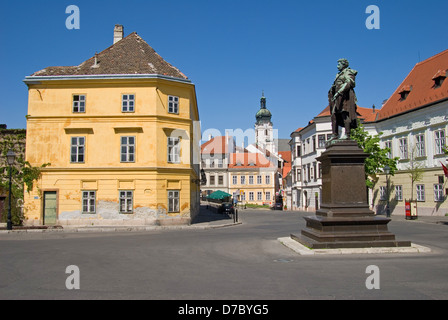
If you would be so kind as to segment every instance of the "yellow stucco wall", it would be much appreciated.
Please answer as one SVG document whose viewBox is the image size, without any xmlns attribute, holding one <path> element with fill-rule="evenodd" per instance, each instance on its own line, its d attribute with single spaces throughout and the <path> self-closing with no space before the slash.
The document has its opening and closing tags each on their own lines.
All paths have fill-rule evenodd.
<svg viewBox="0 0 448 320">
<path fill-rule="evenodd" d="M 410 172 L 406 171 L 397 171 L 394 176 L 389 176 L 389 202 L 391 214 L 405 216 L 405 201 L 412 199 L 417 200 L 417 185 L 424 185 L 425 191 L 425 197 L 424 201 L 417 201 L 417 214 L 423 216 L 443 216 L 448 214 L 448 203 L 446 193 L 447 184 L 441 168 L 433 168 L 429 169 L 424 169 L 421 179 L 415 182 L 413 188 L 411 182 Z M 373 192 L 373 201 L 375 211 L 379 214 L 385 214 L 387 200 L 380 200 L 380 187 L 384 187 L 387 191 L 387 181 L 385 175 L 380 175 Z M 442 183 L 444 196 L 442 201 L 435 201 L 434 185 L 439 183 L 440 175 L 444 182 Z M 402 200 L 397 200 L 396 195 L 396 186 L 401 186 L 402 192 Z"/>
<path fill-rule="evenodd" d="M 229 190 L 232 195 L 236 192 L 244 192 L 245 196 L 245 201 L 240 197 L 239 199 L 240 203 L 244 204 L 271 205 L 275 203 L 275 168 L 268 170 L 262 170 L 256 169 L 252 171 L 251 170 L 243 171 L 230 171 L 229 176 Z M 262 176 L 262 183 L 257 183 L 257 176 Z M 258 200 L 257 195 L 260 191 L 262 195 L 262 200 Z M 237 176 L 237 183 L 233 185 L 233 176 Z M 245 183 L 241 185 L 241 176 L 245 176 Z M 266 176 L 270 176 L 270 183 L 266 185 Z M 266 192 L 270 192 L 270 200 L 266 199 Z M 249 176 L 253 176 L 253 182 L 251 185 L 250 182 Z M 250 192 L 253 192 L 253 200 L 250 199 Z"/>
<path fill-rule="evenodd" d="M 199 186 L 191 181 L 198 178 L 193 161 L 194 122 L 199 120 L 194 84 L 160 79 L 103 80 L 83 80 L 45 81 L 38 84 L 29 84 L 29 98 L 27 122 L 27 139 L 26 158 L 32 165 L 39 166 L 45 163 L 52 163 L 42 171 L 42 178 L 37 182 L 33 192 L 25 195 L 25 224 L 43 224 L 43 191 L 57 191 L 57 213 L 60 224 L 153 224 L 161 219 L 177 217 L 185 223 L 197 214 Z M 135 162 L 125 163 L 120 161 L 120 139 L 124 136 L 135 136 Z M 85 137 L 85 158 L 83 163 L 71 163 L 70 158 L 71 137 Z M 173 135 L 181 137 L 180 163 L 168 163 L 167 137 Z M 118 214 L 119 190 L 133 190 L 133 214 Z M 97 213 L 93 214 L 82 214 L 82 191 L 96 190 Z M 167 213 L 168 190 L 180 190 L 179 212 Z M 121 112 L 122 94 L 135 94 L 135 111 L 128 113 Z M 85 113 L 72 113 L 73 95 L 86 95 Z M 179 114 L 168 114 L 168 95 L 179 97 Z"/>
</svg>

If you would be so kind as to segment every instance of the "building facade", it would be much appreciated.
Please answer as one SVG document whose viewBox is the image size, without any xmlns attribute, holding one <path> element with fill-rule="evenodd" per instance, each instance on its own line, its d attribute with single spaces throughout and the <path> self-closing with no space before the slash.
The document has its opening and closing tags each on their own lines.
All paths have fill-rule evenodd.
<svg viewBox="0 0 448 320">
<path fill-rule="evenodd" d="M 123 38 L 123 29 L 116 25 L 113 45 L 78 66 L 70 67 L 49 67 L 24 78 L 29 91 L 26 159 L 32 164 L 51 163 L 42 172 L 42 176 L 33 192 L 25 195 L 25 223 L 29 225 L 146 225 L 170 223 L 189 224 L 199 211 L 199 150 L 195 148 L 200 132 L 198 125 L 199 117 L 194 84 L 182 73 L 164 60 L 135 32 Z"/>
<path fill-rule="evenodd" d="M 393 176 L 382 174 L 374 189 L 374 202 L 377 213 L 384 214 L 388 202 L 391 214 L 400 215 L 405 215 L 406 201 L 412 206 L 413 214 L 422 215 L 444 215 L 448 213 L 447 188 L 447 180 L 442 167 L 448 156 L 446 152 L 448 125 L 448 82 L 446 78 L 448 74 L 448 49 L 415 65 L 408 75 L 382 107 L 374 124 L 377 132 L 382 132 L 381 143 L 383 147 L 391 149 L 389 156 L 393 158 L 398 157 L 398 170 Z M 386 180 L 389 179 L 389 187 Z"/>
<path fill-rule="evenodd" d="M 369 134 L 373 135 L 380 134 L 382 148 L 390 149 L 389 157 L 398 159 L 397 170 L 393 176 L 380 173 L 374 188 L 369 194 L 369 203 L 377 214 L 386 214 L 387 204 L 392 215 L 406 215 L 406 202 L 410 204 L 414 214 L 423 215 L 446 215 L 448 211 L 447 195 L 448 191 L 447 179 L 441 166 L 447 162 L 448 105 L 448 49 L 415 65 L 411 71 L 391 96 L 379 110 L 358 107 L 358 116 Z M 319 208 L 321 185 L 320 164 L 316 159 L 325 149 L 325 142 L 331 132 L 330 113 L 328 107 L 304 128 L 300 128 L 291 134 L 292 168 L 292 204 L 294 210 L 315 210 Z"/>
<path fill-rule="evenodd" d="M 329 107 L 327 107 L 311 121 L 310 121 L 306 127 L 298 129 L 292 133 L 290 142 L 291 148 L 292 160 L 291 176 L 292 180 L 291 201 L 293 210 L 309 210 L 314 211 L 320 208 L 322 187 L 322 173 L 321 164 L 317 159 L 326 149 L 325 143 L 331 138 L 332 134 L 331 116 Z M 364 108 L 357 106 L 358 116 L 362 122 L 370 121 L 376 117 L 377 111 L 374 109 Z"/>
<path fill-rule="evenodd" d="M 219 136 L 217 137 L 210 137 L 208 141 L 201 145 L 201 167 L 205 174 L 205 180 L 201 187 L 201 198 L 204 199 L 212 193 L 219 190 L 230 194 L 229 183 L 228 167 L 230 163 L 230 154 L 235 153 L 235 147 L 234 138 L 229 136 Z"/>
<path fill-rule="evenodd" d="M 279 188 L 277 181 L 277 166 L 262 154 L 258 153 L 235 153 L 230 155 L 231 160 L 228 171 L 229 177 L 229 193 L 236 196 L 240 204 L 251 204 L 271 206 L 275 203 L 275 195 Z"/>
</svg>

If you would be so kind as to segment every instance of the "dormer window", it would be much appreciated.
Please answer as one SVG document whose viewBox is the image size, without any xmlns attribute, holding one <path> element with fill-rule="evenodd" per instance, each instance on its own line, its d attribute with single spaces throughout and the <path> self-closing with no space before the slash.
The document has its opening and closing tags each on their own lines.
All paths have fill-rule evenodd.
<svg viewBox="0 0 448 320">
<path fill-rule="evenodd" d="M 434 81 L 434 85 L 433 88 L 437 88 L 441 87 L 441 86 L 447 75 L 448 71 L 448 70 L 439 70 L 434 76 L 432 79 Z"/>
<path fill-rule="evenodd" d="M 400 94 L 400 101 L 402 101 L 406 100 L 408 96 L 412 89 L 412 86 L 407 85 L 403 87 L 402 87 L 398 93 Z"/>
</svg>

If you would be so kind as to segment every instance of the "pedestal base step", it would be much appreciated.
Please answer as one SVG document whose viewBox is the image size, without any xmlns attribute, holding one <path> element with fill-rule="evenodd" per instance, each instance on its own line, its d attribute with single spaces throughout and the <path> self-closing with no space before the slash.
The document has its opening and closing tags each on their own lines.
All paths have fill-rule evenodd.
<svg viewBox="0 0 448 320">
<path fill-rule="evenodd" d="M 329 249 L 352 248 L 366 248 L 389 247 L 410 247 L 412 242 L 408 241 L 390 240 L 352 241 L 343 241 L 323 242 L 312 239 L 303 235 L 297 235 L 291 234 L 290 237 L 296 241 L 307 247 L 311 249 Z"/>
</svg>

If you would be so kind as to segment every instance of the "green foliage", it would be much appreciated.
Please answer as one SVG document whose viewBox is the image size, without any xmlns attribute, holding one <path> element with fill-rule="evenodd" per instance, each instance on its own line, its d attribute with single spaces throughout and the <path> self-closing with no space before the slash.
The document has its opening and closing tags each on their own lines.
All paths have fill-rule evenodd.
<svg viewBox="0 0 448 320">
<path fill-rule="evenodd" d="M 397 169 L 397 163 L 399 159 L 398 157 L 391 159 L 387 155 L 392 151 L 388 148 L 380 148 L 380 138 L 382 133 L 372 136 L 367 132 L 362 124 L 358 121 L 358 128 L 352 130 L 350 134 L 351 138 L 357 142 L 360 148 L 369 155 L 365 162 L 366 184 L 369 188 L 373 188 L 378 180 L 377 174 L 383 172 L 386 165 L 390 166 L 390 174 L 393 176 Z"/>
<path fill-rule="evenodd" d="M 50 165 L 49 163 L 34 168 L 29 162 L 24 160 L 25 146 L 25 130 L 16 129 L 14 130 L 7 130 L 7 134 L 5 134 L 6 129 L 2 131 L 0 147 L 0 193 L 7 194 L 9 195 L 9 174 L 11 169 L 11 179 L 12 183 L 11 188 L 11 212 L 13 224 L 20 224 L 22 219 L 21 215 L 21 211 L 18 207 L 18 202 L 23 202 L 25 189 L 28 193 L 33 190 L 34 182 L 40 178 L 42 169 Z M 10 168 L 6 161 L 6 155 L 9 150 L 13 150 L 16 155 L 15 163 Z M 6 205 L 2 215 L 4 221 L 6 219 L 8 210 L 9 198 L 6 198 Z"/>
</svg>

